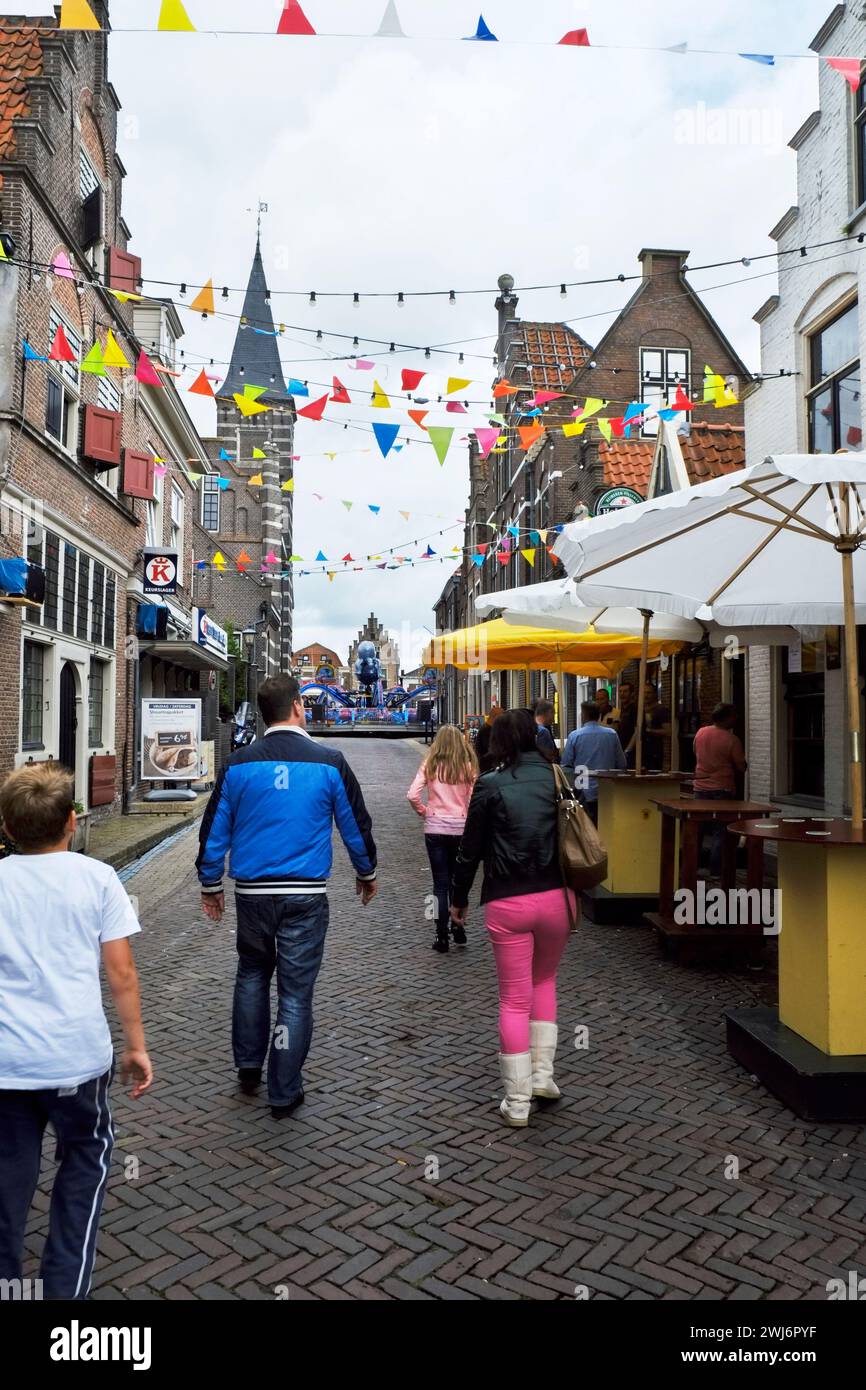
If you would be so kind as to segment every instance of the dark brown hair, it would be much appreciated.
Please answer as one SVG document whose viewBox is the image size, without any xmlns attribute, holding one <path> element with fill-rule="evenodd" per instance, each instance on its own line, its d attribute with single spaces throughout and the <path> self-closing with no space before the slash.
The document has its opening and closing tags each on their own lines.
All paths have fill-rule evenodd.
<svg viewBox="0 0 866 1390">
<path fill-rule="evenodd" d="M 262 718 L 267 726 L 287 720 L 292 715 L 294 703 L 301 701 L 300 684 L 294 676 L 279 674 L 266 679 L 258 689 L 257 699 Z"/>
<path fill-rule="evenodd" d="M 13 842 L 24 851 L 36 851 L 60 843 L 74 807 L 74 778 L 66 769 L 52 762 L 41 762 L 28 765 L 10 773 L 0 788 L 0 818 Z"/>
<path fill-rule="evenodd" d="M 490 752 L 497 764 L 509 766 L 516 762 L 520 754 L 536 750 L 537 728 L 533 715 L 529 710 L 519 708 L 506 711 L 495 722 L 492 729 L 490 745 Z"/>
</svg>

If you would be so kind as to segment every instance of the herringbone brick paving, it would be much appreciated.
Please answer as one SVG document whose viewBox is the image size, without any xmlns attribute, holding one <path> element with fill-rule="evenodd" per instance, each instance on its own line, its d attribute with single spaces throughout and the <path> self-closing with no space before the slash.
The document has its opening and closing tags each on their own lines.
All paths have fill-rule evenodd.
<svg viewBox="0 0 866 1390">
<path fill-rule="evenodd" d="M 290 1122 L 273 1122 L 264 1099 L 238 1095 L 230 1052 L 229 1020 L 234 968 L 233 909 L 219 928 L 201 917 L 194 871 L 195 834 L 185 836 L 127 883 L 141 898 L 143 933 L 136 943 L 150 1049 L 158 1074 L 153 1093 L 134 1104 L 115 1086 L 116 1158 L 105 1208 L 94 1291 L 96 1299 L 573 1299 L 578 1285 L 598 1299 L 825 1299 L 827 1280 L 866 1267 L 866 1142 L 859 1126 L 815 1126 L 794 1117 L 726 1056 L 723 1009 L 767 997 L 771 986 L 756 974 L 686 969 L 660 959 L 649 931 L 582 925 L 561 970 L 559 1078 L 566 1098 L 517 1132 L 499 1120 L 494 965 L 477 909 L 470 919 L 468 951 L 432 954 L 423 909 L 430 888 L 421 828 L 404 795 L 420 756 L 411 744 L 341 742 L 363 785 L 380 850 L 381 894 L 366 912 L 358 906 L 349 861 L 337 848 L 329 939 L 317 993 L 315 1039 L 306 1071 L 307 1102 Z M 35 1252 L 48 1210 L 44 1183 L 29 1240 Z M 576 1026 L 589 1026 L 589 1050 L 574 1050 Z M 724 1176 L 730 1155 L 740 1161 L 737 1180 Z"/>
</svg>

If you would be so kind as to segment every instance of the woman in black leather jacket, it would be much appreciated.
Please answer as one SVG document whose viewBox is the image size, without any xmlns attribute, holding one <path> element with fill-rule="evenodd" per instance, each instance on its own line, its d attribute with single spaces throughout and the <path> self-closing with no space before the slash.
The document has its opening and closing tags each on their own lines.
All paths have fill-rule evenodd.
<svg viewBox="0 0 866 1390">
<path fill-rule="evenodd" d="M 498 765 L 476 782 L 453 876 L 451 916 L 457 924 L 465 924 L 469 894 L 480 861 L 484 863 L 481 903 L 485 906 L 485 923 L 493 946 L 499 980 L 500 1069 L 506 1093 L 500 1109 L 508 1125 L 523 1127 L 528 1123 L 532 1098 L 555 1100 L 561 1095 L 552 1075 L 557 1040 L 556 1009 L 556 972 L 569 935 L 570 922 L 559 862 L 555 786 L 552 766 L 537 749 L 535 720 L 527 710 L 503 712 L 492 727 L 491 750 Z"/>
</svg>

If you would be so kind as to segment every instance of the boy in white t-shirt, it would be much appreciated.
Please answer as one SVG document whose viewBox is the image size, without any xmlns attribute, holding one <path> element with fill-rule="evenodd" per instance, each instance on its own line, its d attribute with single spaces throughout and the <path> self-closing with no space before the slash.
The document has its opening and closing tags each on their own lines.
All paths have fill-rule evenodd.
<svg viewBox="0 0 866 1390">
<path fill-rule="evenodd" d="M 140 929 L 129 898 L 111 867 L 68 851 L 75 826 L 73 777 L 52 763 L 39 763 L 12 772 L 0 787 L 0 820 L 21 853 L 0 861 L 0 1280 L 21 1281 L 25 1225 L 39 1175 L 43 1134 L 48 1124 L 56 1133 L 58 1165 L 53 1184 L 48 1233 L 40 1270 L 44 1299 L 83 1300 L 89 1296 L 100 1212 L 108 1176 L 113 1137 L 107 1090 L 114 1070 L 112 1042 L 100 995 L 100 956 L 124 1033 L 123 1080 L 134 1082 L 130 1093 L 135 1099 L 152 1085 L 152 1068 L 145 1048 L 137 975 L 128 939 Z"/>
</svg>

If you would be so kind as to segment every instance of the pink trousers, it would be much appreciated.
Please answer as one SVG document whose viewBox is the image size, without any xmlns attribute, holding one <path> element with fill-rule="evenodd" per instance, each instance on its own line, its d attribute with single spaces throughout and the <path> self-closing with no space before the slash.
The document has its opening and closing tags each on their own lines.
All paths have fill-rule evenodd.
<svg viewBox="0 0 866 1390">
<path fill-rule="evenodd" d="M 485 907 L 485 923 L 494 951 L 499 983 L 499 1025 L 500 1051 L 508 1055 L 529 1051 L 529 1020 L 555 1022 L 557 1017 L 556 972 L 568 939 L 570 925 L 563 889 L 555 890 L 491 901 Z M 572 896 L 573 911 L 578 911 Z"/>
</svg>

